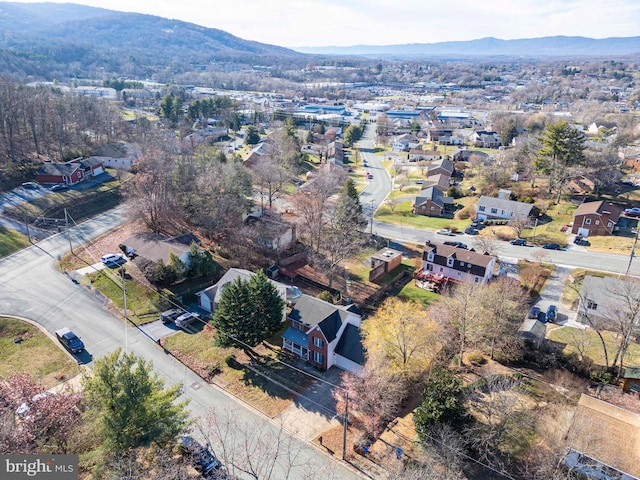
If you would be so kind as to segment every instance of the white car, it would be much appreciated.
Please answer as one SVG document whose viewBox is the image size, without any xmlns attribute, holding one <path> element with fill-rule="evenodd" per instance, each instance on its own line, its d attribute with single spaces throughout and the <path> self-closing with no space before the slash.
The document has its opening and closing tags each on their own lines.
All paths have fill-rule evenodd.
<svg viewBox="0 0 640 480">
<path fill-rule="evenodd" d="M 116 265 L 119 264 L 124 263 L 126 262 L 126 258 L 121 254 L 107 254 L 101 257 L 101 262 L 106 266 Z"/>
<path fill-rule="evenodd" d="M 437 234 L 449 236 L 453 236 L 455 235 L 451 230 L 447 229 L 441 229 L 436 231 Z"/>
</svg>

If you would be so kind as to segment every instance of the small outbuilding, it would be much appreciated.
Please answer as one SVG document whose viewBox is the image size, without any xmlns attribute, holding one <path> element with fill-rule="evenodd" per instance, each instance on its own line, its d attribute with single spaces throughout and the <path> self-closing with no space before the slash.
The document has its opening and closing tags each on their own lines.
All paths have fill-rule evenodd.
<svg viewBox="0 0 640 480">
<path fill-rule="evenodd" d="M 522 339 L 526 341 L 530 341 L 536 349 L 539 349 L 545 340 L 546 336 L 546 325 L 542 322 L 536 319 L 525 319 L 519 329 L 519 332 Z"/>
</svg>

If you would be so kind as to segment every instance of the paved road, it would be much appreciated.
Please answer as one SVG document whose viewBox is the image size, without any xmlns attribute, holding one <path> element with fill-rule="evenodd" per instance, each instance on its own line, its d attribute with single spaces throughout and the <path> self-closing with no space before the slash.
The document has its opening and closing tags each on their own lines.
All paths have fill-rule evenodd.
<svg viewBox="0 0 640 480">
<path fill-rule="evenodd" d="M 233 410 L 246 424 L 263 425 L 267 429 L 277 430 L 275 426 L 256 412 L 245 407 L 216 388 L 207 384 L 135 328 L 125 328 L 123 323 L 108 312 L 88 289 L 72 282 L 70 278 L 55 269 L 55 258 L 69 250 L 67 236 L 58 234 L 0 260 L 0 314 L 21 316 L 37 322 L 51 333 L 65 325 L 75 331 L 84 341 L 88 351 L 78 359 L 88 364 L 120 347 L 153 361 L 155 369 L 168 385 L 183 384 L 186 397 L 190 399 L 189 409 L 194 416 L 204 417 L 211 408 L 218 412 Z M 116 209 L 71 229 L 71 239 L 75 246 L 105 233 L 121 223 L 123 216 L 123 209 Z M 320 469 L 336 469 L 338 478 L 354 479 L 359 477 L 301 441 L 294 439 L 294 446 L 300 448 L 299 464 L 308 463 Z M 307 466 L 295 468 L 293 478 L 303 478 Z"/>
</svg>

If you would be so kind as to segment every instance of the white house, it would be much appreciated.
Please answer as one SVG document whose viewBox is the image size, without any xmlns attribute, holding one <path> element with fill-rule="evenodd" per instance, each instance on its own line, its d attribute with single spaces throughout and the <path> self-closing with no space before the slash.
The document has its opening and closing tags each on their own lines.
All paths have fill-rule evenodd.
<svg viewBox="0 0 640 480">
<path fill-rule="evenodd" d="M 477 218 L 482 220 L 489 219 L 500 219 L 509 220 L 521 217 L 530 217 L 535 213 L 534 205 L 532 204 L 510 200 L 503 198 L 496 198 L 483 195 L 478 201 L 477 206 Z"/>
<path fill-rule="evenodd" d="M 423 254 L 423 265 L 421 273 L 428 274 L 430 273 L 439 276 L 443 276 L 452 281 L 474 283 L 486 283 L 492 278 L 494 269 L 496 264 L 496 257 L 488 254 L 481 254 L 477 252 L 435 242 L 427 241 L 425 247 Z"/>
</svg>

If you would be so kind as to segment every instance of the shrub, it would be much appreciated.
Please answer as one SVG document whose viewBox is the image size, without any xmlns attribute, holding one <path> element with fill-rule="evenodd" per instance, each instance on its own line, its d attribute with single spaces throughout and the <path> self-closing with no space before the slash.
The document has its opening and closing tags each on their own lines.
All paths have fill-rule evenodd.
<svg viewBox="0 0 640 480">
<path fill-rule="evenodd" d="M 475 208 L 472 206 L 467 206 L 460 210 L 456 213 L 456 217 L 462 220 L 465 220 L 475 216 Z"/>
<path fill-rule="evenodd" d="M 234 354 L 230 354 L 225 357 L 224 361 L 227 366 L 234 369 L 237 369 L 237 365 L 236 359 Z"/>
<path fill-rule="evenodd" d="M 470 363 L 477 366 L 486 364 L 487 361 L 484 355 L 480 352 L 473 352 L 468 355 L 468 359 Z"/>
<path fill-rule="evenodd" d="M 333 297 L 330 292 L 326 290 L 317 295 L 318 300 L 319 299 L 325 301 L 329 303 L 333 303 Z"/>
<path fill-rule="evenodd" d="M 610 382 L 612 378 L 612 374 L 608 372 L 600 370 L 595 370 L 590 372 L 590 379 L 597 382 L 601 383 L 606 384 Z"/>
</svg>

